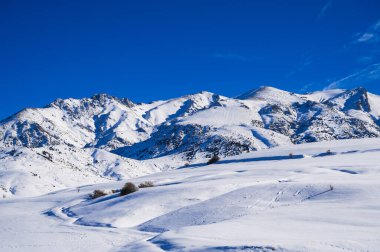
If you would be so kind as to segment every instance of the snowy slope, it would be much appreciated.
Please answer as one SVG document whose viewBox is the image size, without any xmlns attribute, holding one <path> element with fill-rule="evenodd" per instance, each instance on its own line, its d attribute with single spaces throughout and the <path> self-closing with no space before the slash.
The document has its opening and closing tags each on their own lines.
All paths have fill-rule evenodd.
<svg viewBox="0 0 380 252">
<path fill-rule="evenodd" d="M 80 185 L 112 181 L 136 177 L 160 171 L 165 170 L 165 166 L 148 161 L 142 161 L 125 158 L 111 153 L 104 150 L 90 148 L 82 149 L 57 145 L 53 147 L 29 148 L 23 147 L 16 150 L 10 149 L 5 149 L 0 152 L 0 194 L 3 197 L 20 196 L 33 196 L 43 194 L 57 190 Z"/>
<path fill-rule="evenodd" d="M 216 164 L 205 166 L 200 164 L 128 180 L 137 184 L 149 180 L 155 183 L 155 187 L 141 189 L 133 194 L 120 197 L 116 193 L 93 200 L 86 196 L 95 189 L 110 190 L 120 188 L 125 181 L 99 184 L 67 189 L 34 198 L 0 200 L 0 251 L 197 251 L 378 251 L 380 244 L 380 204 L 378 199 L 380 174 L 379 149 L 380 139 L 373 139 L 345 140 L 295 145 L 248 153 L 223 159 Z"/>
</svg>

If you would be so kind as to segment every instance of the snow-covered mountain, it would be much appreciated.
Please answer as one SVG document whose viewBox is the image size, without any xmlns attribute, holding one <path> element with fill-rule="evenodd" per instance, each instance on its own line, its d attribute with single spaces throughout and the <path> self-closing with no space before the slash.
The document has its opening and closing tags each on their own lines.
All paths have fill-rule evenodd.
<svg viewBox="0 0 380 252">
<path fill-rule="evenodd" d="M 15 194 L 31 195 L 69 186 L 128 178 L 177 167 L 189 162 L 198 162 L 215 154 L 222 156 L 229 156 L 277 146 L 340 139 L 380 137 L 380 97 L 360 87 L 352 90 L 334 90 L 322 91 L 306 94 L 297 94 L 270 87 L 261 87 L 234 98 L 230 98 L 207 92 L 203 92 L 165 101 L 137 104 L 125 98 L 118 98 L 104 94 L 82 99 L 58 99 L 44 108 L 28 108 L 0 122 L 0 188 L 6 196 Z"/>
</svg>

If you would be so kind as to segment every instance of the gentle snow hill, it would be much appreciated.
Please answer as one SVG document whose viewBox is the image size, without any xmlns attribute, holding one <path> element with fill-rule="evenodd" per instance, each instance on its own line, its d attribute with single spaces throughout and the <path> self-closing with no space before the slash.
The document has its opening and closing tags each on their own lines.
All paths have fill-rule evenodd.
<svg viewBox="0 0 380 252">
<path fill-rule="evenodd" d="M 0 201 L 0 251 L 192 251 L 253 251 L 257 252 L 270 251 L 365 251 L 376 252 L 380 245 L 380 203 L 378 199 L 380 192 L 380 138 L 345 140 L 285 146 L 224 158 L 214 165 L 199 164 L 128 180 L 137 184 L 146 181 L 153 181 L 156 187 L 142 188 L 137 192 L 121 197 L 116 193 L 111 193 L 111 189 L 119 189 L 125 181 L 75 187 L 32 198 L 7 199 Z M 96 189 L 105 190 L 111 194 L 92 200 L 87 196 Z"/>
<path fill-rule="evenodd" d="M 16 150 L 9 149 L 0 155 L 0 187 L 1 197 L 22 196 L 33 196 L 43 194 L 57 190 L 80 185 L 97 183 L 132 178 L 160 171 L 165 170 L 165 166 L 146 161 L 142 161 L 125 158 L 100 149 L 87 148 L 85 149 L 78 149 L 58 145 L 50 148 L 41 147 L 36 149 L 23 147 Z"/>
<path fill-rule="evenodd" d="M 348 139 L 380 137 L 380 97 L 362 88 L 357 88 L 350 90 L 333 90 L 321 91 L 308 94 L 297 94 L 270 87 L 262 87 L 235 98 L 231 98 L 207 92 L 202 92 L 168 100 L 148 103 L 135 103 L 125 98 L 119 98 L 104 94 L 95 95 L 91 98 L 75 99 L 58 99 L 43 108 L 28 108 L 0 122 L 0 194 L 9 197 L 16 195 L 29 196 L 45 193 L 70 186 L 130 178 L 164 170 L 177 168 L 182 165 L 202 162 L 214 155 L 225 157 L 281 146 L 311 142 L 329 141 L 337 139 Z M 98 153 L 103 153 L 102 163 L 97 158 Z"/>
</svg>

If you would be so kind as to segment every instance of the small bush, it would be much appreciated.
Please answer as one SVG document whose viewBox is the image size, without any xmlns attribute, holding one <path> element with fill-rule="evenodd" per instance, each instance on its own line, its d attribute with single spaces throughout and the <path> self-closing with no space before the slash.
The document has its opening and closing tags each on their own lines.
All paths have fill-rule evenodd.
<svg viewBox="0 0 380 252">
<path fill-rule="evenodd" d="M 139 188 L 134 184 L 130 182 L 126 183 L 120 191 L 120 196 L 128 195 L 128 194 L 138 191 Z"/>
<path fill-rule="evenodd" d="M 138 187 L 141 188 L 154 187 L 154 183 L 151 181 L 146 181 L 141 183 L 140 183 Z"/>
<path fill-rule="evenodd" d="M 207 161 L 208 166 L 209 165 L 217 162 L 221 159 L 216 155 L 214 155 L 212 158 Z"/>
<path fill-rule="evenodd" d="M 94 191 L 91 195 L 90 193 L 90 198 L 93 199 L 94 199 L 107 195 L 104 191 L 100 190 L 94 190 Z"/>
</svg>

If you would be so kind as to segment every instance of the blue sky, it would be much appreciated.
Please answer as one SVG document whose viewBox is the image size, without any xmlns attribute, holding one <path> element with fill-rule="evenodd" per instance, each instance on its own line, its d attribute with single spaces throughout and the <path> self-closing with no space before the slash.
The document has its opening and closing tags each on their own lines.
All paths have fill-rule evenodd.
<svg viewBox="0 0 380 252">
<path fill-rule="evenodd" d="M 78 1 L 0 0 L 0 83 L 1 87 L 0 118 L 5 117 L 25 107 L 39 107 L 47 104 L 56 98 L 85 97 L 104 92 L 121 97 L 127 97 L 137 102 L 165 99 L 205 90 L 228 96 L 234 96 L 262 85 L 268 85 L 295 92 L 305 92 L 327 88 L 349 88 L 362 85 L 374 93 L 380 92 L 380 59 L 380 1 L 361 0 L 357 1 L 320 0 L 300 1 L 197 0 L 169 1 L 162 0 L 116 1 Z"/>
</svg>

